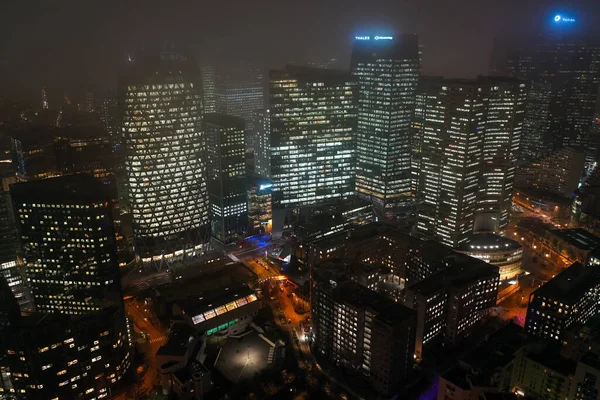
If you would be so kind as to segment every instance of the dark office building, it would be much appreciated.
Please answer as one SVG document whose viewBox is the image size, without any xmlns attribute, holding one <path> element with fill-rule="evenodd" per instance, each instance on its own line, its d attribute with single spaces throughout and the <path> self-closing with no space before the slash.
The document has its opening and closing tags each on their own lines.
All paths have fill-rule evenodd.
<svg viewBox="0 0 600 400">
<path fill-rule="evenodd" d="M 242 118 L 229 116 L 221 114 L 207 114 L 204 118 L 204 124 L 207 143 L 207 167 L 208 177 L 207 181 L 210 201 L 210 211 L 213 236 L 222 242 L 227 243 L 244 236 L 248 229 L 248 209 L 246 188 L 244 122 Z"/>
<path fill-rule="evenodd" d="M 22 316 L 14 314 L 9 327 L 0 329 L 0 350 L 3 356 L 0 362 L 0 397 L 37 400 L 58 399 L 77 399 L 88 400 L 109 398 L 130 368 L 132 361 L 131 342 L 122 309 L 109 308 L 92 315 L 72 317 L 66 315 L 34 313 Z"/>
<path fill-rule="evenodd" d="M 591 262 L 584 264 L 577 262 L 554 277 L 532 293 L 529 298 L 529 303 L 525 325 L 525 331 L 529 334 L 538 338 L 561 342 L 570 327 L 574 324 L 583 324 L 599 312 L 600 288 L 600 272 L 597 264 L 598 254 L 597 250 L 589 254 Z"/>
<path fill-rule="evenodd" d="M 405 304 L 417 311 L 417 320 L 415 354 L 417 358 L 421 358 L 426 350 L 436 343 L 444 343 L 450 346 L 455 346 L 472 334 L 478 324 L 489 314 L 490 308 L 496 305 L 499 281 L 499 272 L 498 267 L 462 254 L 453 254 L 445 257 L 444 262 L 449 266 L 407 288 L 406 293 Z"/>
<path fill-rule="evenodd" d="M 289 66 L 285 71 L 271 71 L 270 75 L 271 155 L 271 179 L 273 183 L 273 208 L 289 208 L 321 205 L 325 203 L 348 198 L 354 194 L 355 155 L 354 150 L 354 141 L 356 133 L 356 87 L 350 75 L 342 72 Z"/>
<path fill-rule="evenodd" d="M 399 35 L 395 36 L 355 36 L 351 61 L 351 72 L 358 85 L 358 123 L 356 139 L 356 190 L 360 196 L 369 199 L 380 208 L 389 208 L 409 204 L 412 198 L 411 183 L 411 126 L 415 105 L 415 97 L 420 67 L 418 39 L 416 35 Z"/>
<path fill-rule="evenodd" d="M 105 185 L 88 175 L 81 174 L 16 184 L 11 187 L 12 200 L 18 224 L 24 262 L 36 309 L 39 313 L 60 313 L 78 315 L 101 310 L 108 306 L 119 306 L 122 302 L 119 273 L 117 260 L 111 195 L 106 192 Z"/>
<path fill-rule="evenodd" d="M 316 267 L 311 275 L 313 280 L 311 299 L 312 309 L 313 351 L 342 367 L 366 376 L 377 392 L 385 396 L 390 396 L 400 390 L 412 368 L 415 333 L 415 313 L 408 308 L 354 281 L 350 273 L 333 275 L 325 265 L 323 272 Z M 366 268 L 376 269 L 375 265 Z M 364 283 L 368 283 L 368 274 Z"/>
</svg>

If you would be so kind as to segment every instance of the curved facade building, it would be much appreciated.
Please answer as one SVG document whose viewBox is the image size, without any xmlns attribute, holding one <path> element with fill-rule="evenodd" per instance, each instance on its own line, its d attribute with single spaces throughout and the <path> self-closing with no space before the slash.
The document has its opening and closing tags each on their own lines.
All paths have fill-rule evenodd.
<svg viewBox="0 0 600 400">
<path fill-rule="evenodd" d="M 121 82 L 120 96 L 122 119 L 122 141 L 126 174 L 127 197 L 132 215 L 136 253 L 145 265 L 153 265 L 157 268 L 201 254 L 209 238 L 208 196 L 206 184 L 205 139 L 202 127 L 203 112 L 200 87 L 197 81 L 193 63 L 181 55 L 165 52 L 129 62 Z"/>
<path fill-rule="evenodd" d="M 523 248 L 519 243 L 510 239 L 489 233 L 474 234 L 461 246 L 456 251 L 484 261 L 488 263 L 499 267 L 500 281 L 505 280 L 512 279 L 521 273 L 521 267 L 523 256 Z"/>
</svg>

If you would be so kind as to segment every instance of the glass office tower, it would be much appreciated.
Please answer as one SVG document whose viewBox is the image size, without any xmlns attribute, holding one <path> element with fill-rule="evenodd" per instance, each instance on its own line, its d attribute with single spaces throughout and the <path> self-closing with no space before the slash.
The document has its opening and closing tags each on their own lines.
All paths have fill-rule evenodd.
<svg viewBox="0 0 600 400">
<path fill-rule="evenodd" d="M 359 84 L 358 99 L 357 157 L 356 182 L 356 190 L 360 196 L 370 199 L 376 206 L 386 209 L 409 204 L 412 198 L 411 183 L 411 123 L 414 112 L 416 91 L 419 74 L 419 51 L 417 35 L 402 35 L 398 36 L 355 36 L 351 64 L 352 76 Z"/>
<path fill-rule="evenodd" d="M 122 117 L 122 144 L 124 148 L 128 196 L 132 215 L 136 253 L 143 263 L 157 268 L 201 254 L 209 238 L 208 196 L 206 183 L 205 139 L 202 127 L 202 102 L 194 64 L 183 56 L 170 52 L 163 52 L 156 55 L 149 55 L 129 63 L 122 78 L 120 94 L 120 102 Z"/>
<path fill-rule="evenodd" d="M 349 74 L 337 71 L 295 67 L 290 66 L 284 71 L 271 71 L 270 75 L 271 155 L 271 177 L 273 184 L 273 208 L 293 208 L 320 205 L 349 197 L 354 194 L 354 184 L 355 162 L 354 143 L 356 124 L 356 87 Z"/>
</svg>

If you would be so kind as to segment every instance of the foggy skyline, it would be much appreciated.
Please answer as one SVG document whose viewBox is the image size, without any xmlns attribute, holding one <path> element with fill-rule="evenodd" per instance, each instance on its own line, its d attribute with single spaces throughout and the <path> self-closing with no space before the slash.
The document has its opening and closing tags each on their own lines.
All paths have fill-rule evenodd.
<svg viewBox="0 0 600 400">
<path fill-rule="evenodd" d="M 391 0 L 368 2 L 349 0 L 286 2 L 267 0 L 254 2 L 160 1 L 109 0 L 101 2 L 84 2 L 71 0 L 29 1 L 7 0 L 0 8 L 0 51 L 1 95 L 24 97 L 30 99 L 45 85 L 50 92 L 71 92 L 78 97 L 86 90 L 100 92 L 112 90 L 116 87 L 120 66 L 129 52 L 134 53 L 144 46 L 150 47 L 165 42 L 174 44 L 199 60 L 226 64 L 248 61 L 262 68 L 279 68 L 291 61 L 302 64 L 337 58 L 340 68 L 348 69 L 352 38 L 357 33 L 417 33 L 423 48 L 423 74 L 453 77 L 471 77 L 488 72 L 490 54 L 494 37 L 523 35 L 525 40 L 550 27 L 551 16 L 556 13 L 565 13 L 577 18 L 576 29 L 587 35 L 594 33 L 589 22 L 600 17 L 600 2 L 591 0 L 554 2 L 541 0 L 515 1 L 490 1 L 460 0 L 453 2 L 434 0 Z"/>
</svg>

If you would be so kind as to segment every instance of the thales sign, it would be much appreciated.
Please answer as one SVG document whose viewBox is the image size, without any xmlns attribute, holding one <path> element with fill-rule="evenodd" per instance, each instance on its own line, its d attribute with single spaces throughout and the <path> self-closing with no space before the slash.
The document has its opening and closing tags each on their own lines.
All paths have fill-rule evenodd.
<svg viewBox="0 0 600 400">
<path fill-rule="evenodd" d="M 367 36 L 355 36 L 355 40 L 372 40 L 370 39 L 379 40 L 393 40 L 393 36 L 373 36 L 375 37 Z"/>
</svg>

